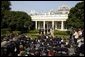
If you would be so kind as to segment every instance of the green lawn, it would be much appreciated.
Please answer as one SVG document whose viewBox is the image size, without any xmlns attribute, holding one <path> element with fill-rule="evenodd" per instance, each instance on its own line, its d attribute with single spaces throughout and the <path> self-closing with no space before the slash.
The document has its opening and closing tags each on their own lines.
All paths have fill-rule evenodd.
<svg viewBox="0 0 85 57">
<path fill-rule="evenodd" d="M 38 37 L 39 35 L 39 33 L 35 33 L 37 34 L 33 33 L 35 34 L 27 33 L 27 37 L 28 36 L 33 39 Z M 69 37 L 69 35 L 54 35 L 60 37 L 63 39 L 66 39 L 66 41 Z"/>
<path fill-rule="evenodd" d="M 68 39 L 69 37 L 69 36 L 68 32 L 58 31 L 55 30 L 54 35 L 60 37 L 64 39 Z M 28 36 L 34 39 L 35 37 L 36 39 L 39 35 L 39 31 L 37 30 L 32 30 L 30 31 L 28 32 L 30 33 L 27 33 Z"/>
<path fill-rule="evenodd" d="M 36 38 L 38 38 L 39 33 L 38 35 L 38 33 L 34 34 L 36 33 L 32 34 L 34 33 L 27 33 L 27 36 L 33 39 Z"/>
<path fill-rule="evenodd" d="M 67 32 L 59 31 L 55 30 L 54 32 L 54 36 L 56 36 L 60 37 L 64 39 L 68 39 L 69 37 L 69 33 Z M 39 34 L 39 31 L 37 30 L 31 30 L 27 33 L 25 33 L 27 36 L 33 39 L 36 38 L 38 38 Z M 7 35 L 11 33 L 7 30 L 9 29 L 1 29 L 1 35 Z M 14 31 L 15 34 L 20 33 L 19 31 Z"/>
<path fill-rule="evenodd" d="M 60 37 L 65 40 L 68 40 L 69 36 L 70 35 L 54 35 Z"/>
</svg>

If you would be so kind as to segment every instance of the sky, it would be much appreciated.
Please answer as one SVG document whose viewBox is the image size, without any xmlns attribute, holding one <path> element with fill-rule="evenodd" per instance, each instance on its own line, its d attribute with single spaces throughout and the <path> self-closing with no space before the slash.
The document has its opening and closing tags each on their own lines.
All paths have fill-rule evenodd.
<svg viewBox="0 0 85 57">
<path fill-rule="evenodd" d="M 24 11 L 28 13 L 29 12 L 31 11 L 29 10 L 34 10 L 40 12 L 41 11 L 46 12 L 52 9 L 56 9 L 61 6 L 65 4 L 66 5 L 70 7 L 71 8 L 75 6 L 78 2 L 81 2 L 79 1 L 9 1 L 11 2 L 11 6 L 10 6 L 12 11 Z"/>
</svg>

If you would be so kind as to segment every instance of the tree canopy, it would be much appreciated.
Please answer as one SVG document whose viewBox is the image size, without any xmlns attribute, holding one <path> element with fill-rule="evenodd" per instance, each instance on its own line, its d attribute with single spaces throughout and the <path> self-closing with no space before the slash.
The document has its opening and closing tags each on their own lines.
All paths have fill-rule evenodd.
<svg viewBox="0 0 85 57">
<path fill-rule="evenodd" d="M 9 1 L 1 1 L 1 10 L 10 10 L 11 8 L 10 7 L 11 5 Z"/>
<path fill-rule="evenodd" d="M 74 27 L 72 28 L 77 28 L 81 27 L 82 29 L 84 26 L 84 2 L 80 2 L 76 4 L 75 7 L 74 7 L 70 9 L 70 14 L 69 12 L 68 18 L 66 22 L 67 22 L 67 27 L 69 28 Z"/>
<path fill-rule="evenodd" d="M 1 24 L 1 28 L 8 28 L 12 31 L 15 30 L 22 31 L 26 31 L 30 29 L 31 23 L 31 18 L 27 13 L 20 11 L 10 11 L 11 8 L 10 7 L 11 3 L 7 1 L 2 1 L 2 4 L 1 8 L 2 12 L 1 13 L 2 17 Z"/>
<path fill-rule="evenodd" d="M 10 9 L 11 3 L 8 1 L 1 1 L 1 16 L 3 20 L 4 16 L 4 12 L 6 11 L 9 11 L 11 8 Z M 1 19 L 1 21 L 2 21 L 2 20 Z"/>
</svg>

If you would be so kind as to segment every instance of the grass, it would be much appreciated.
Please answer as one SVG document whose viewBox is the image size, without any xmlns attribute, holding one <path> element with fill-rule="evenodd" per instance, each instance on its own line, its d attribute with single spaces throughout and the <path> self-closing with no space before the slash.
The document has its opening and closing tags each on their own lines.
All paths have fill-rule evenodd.
<svg viewBox="0 0 85 57">
<path fill-rule="evenodd" d="M 29 34 L 31 33 L 27 33 L 27 36 L 33 39 L 36 38 L 38 38 L 39 34 L 37 32 L 36 34 L 34 33 Z"/>
<path fill-rule="evenodd" d="M 38 38 L 39 34 L 39 33 L 34 34 L 36 33 L 33 34 L 27 33 L 27 37 L 28 36 L 33 39 L 36 38 Z M 60 37 L 63 39 L 66 40 L 69 38 L 69 35 L 54 35 Z"/>
<path fill-rule="evenodd" d="M 54 36 L 60 37 L 65 40 L 67 40 L 69 37 L 69 31 L 59 31 L 55 30 L 54 32 Z"/>
<path fill-rule="evenodd" d="M 70 35 L 54 35 L 60 37 L 65 40 L 68 40 L 69 36 Z"/>
<path fill-rule="evenodd" d="M 39 34 L 39 31 L 37 30 L 31 30 L 27 33 L 26 34 L 27 36 L 33 39 L 36 38 L 38 38 Z"/>
<path fill-rule="evenodd" d="M 8 28 L 6 29 L 1 29 L 1 35 L 6 35 L 10 34 L 10 32 Z"/>
<path fill-rule="evenodd" d="M 71 33 L 68 31 L 62 31 L 54 30 L 54 35 L 69 35 Z"/>
<path fill-rule="evenodd" d="M 54 35 L 60 37 L 64 39 L 68 39 L 69 37 L 69 36 L 68 32 L 62 32 L 64 31 L 60 32 L 62 31 L 56 31 L 55 30 Z M 27 33 L 28 36 L 34 39 L 34 38 L 38 38 L 39 34 L 39 31 L 37 30 L 32 30 L 30 31 L 28 32 L 30 33 Z"/>
<path fill-rule="evenodd" d="M 64 39 L 68 39 L 69 37 L 69 33 L 61 31 L 59 31 L 55 30 L 54 32 L 54 36 L 56 36 L 60 37 Z M 29 37 L 33 39 L 36 38 L 38 38 L 39 34 L 39 31 L 37 30 L 31 30 L 27 33 L 23 33 L 25 34 Z M 6 35 L 10 34 L 10 31 L 7 29 L 1 29 L 1 35 Z M 15 34 L 20 33 L 20 31 L 14 31 Z"/>
</svg>

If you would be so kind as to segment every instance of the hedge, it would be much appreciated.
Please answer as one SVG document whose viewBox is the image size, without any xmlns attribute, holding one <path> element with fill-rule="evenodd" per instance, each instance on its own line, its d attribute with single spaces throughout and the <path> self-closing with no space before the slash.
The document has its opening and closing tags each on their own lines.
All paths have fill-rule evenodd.
<svg viewBox="0 0 85 57">
<path fill-rule="evenodd" d="M 10 31 L 10 29 L 8 28 L 3 28 L 5 29 L 1 29 L 1 35 L 8 35 L 12 32 L 16 35 L 22 33 L 19 31 Z"/>
<path fill-rule="evenodd" d="M 55 36 L 56 34 L 59 35 L 69 35 L 71 33 L 68 31 L 61 31 L 55 30 L 54 33 Z"/>
<path fill-rule="evenodd" d="M 39 33 L 39 30 L 30 30 L 29 33 Z"/>
<path fill-rule="evenodd" d="M 8 28 L 6 29 L 1 29 L 1 35 L 11 34 L 10 33 L 10 32 Z"/>
</svg>

